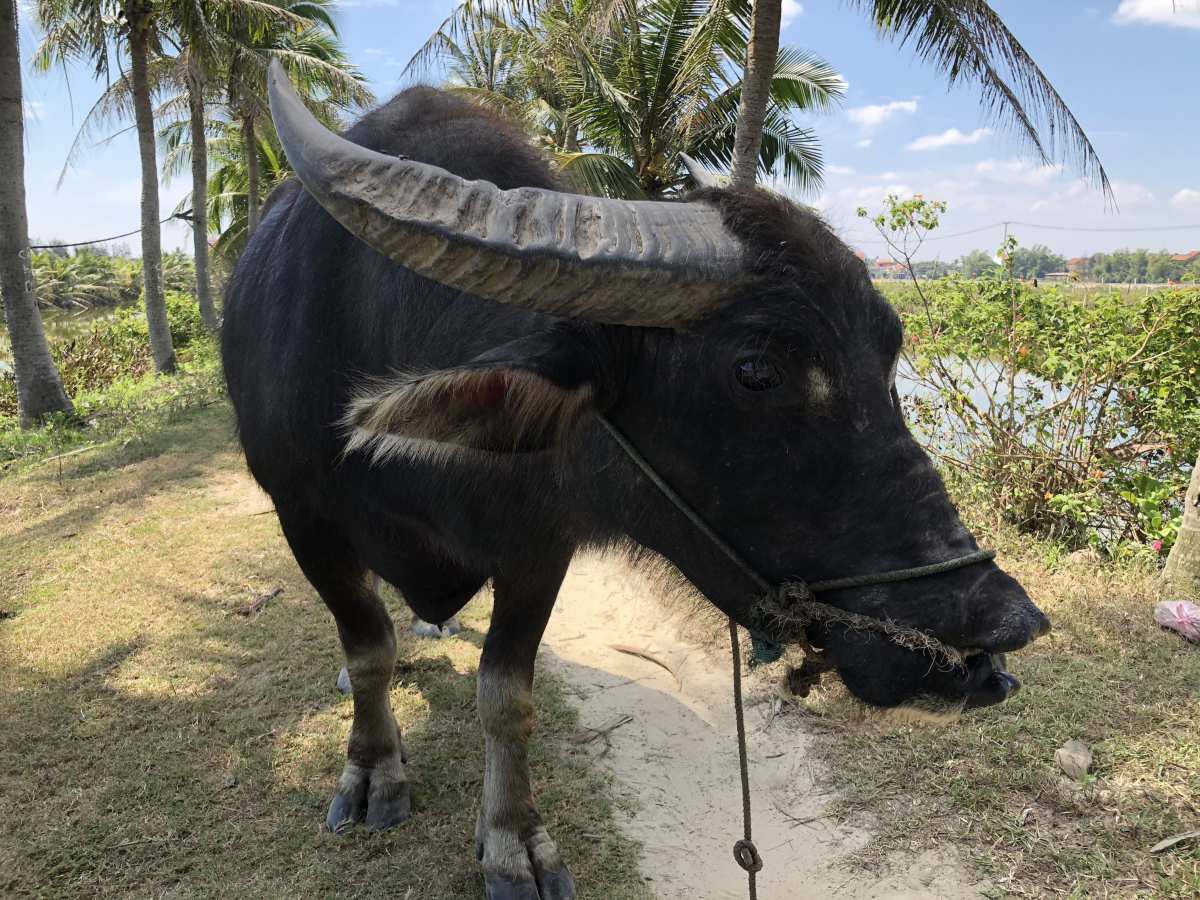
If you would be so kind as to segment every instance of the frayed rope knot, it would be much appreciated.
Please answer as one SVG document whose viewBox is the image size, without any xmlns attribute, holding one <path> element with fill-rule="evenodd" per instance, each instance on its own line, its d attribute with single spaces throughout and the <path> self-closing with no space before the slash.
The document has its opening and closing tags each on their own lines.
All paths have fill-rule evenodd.
<svg viewBox="0 0 1200 900">
<path fill-rule="evenodd" d="M 740 867 L 747 872 L 757 873 L 763 869 L 763 862 L 753 841 L 742 839 L 735 843 L 733 851 L 734 857 Z"/>
<path fill-rule="evenodd" d="M 762 598 L 758 605 L 759 621 L 764 623 L 768 632 L 779 640 L 797 643 L 808 648 L 806 629 L 812 625 L 841 625 L 849 629 L 881 633 L 898 646 L 932 656 L 941 669 L 951 669 L 965 665 L 961 653 L 924 631 L 887 620 L 847 611 L 816 600 L 811 587 L 803 583 L 785 583 L 776 590 Z"/>
</svg>

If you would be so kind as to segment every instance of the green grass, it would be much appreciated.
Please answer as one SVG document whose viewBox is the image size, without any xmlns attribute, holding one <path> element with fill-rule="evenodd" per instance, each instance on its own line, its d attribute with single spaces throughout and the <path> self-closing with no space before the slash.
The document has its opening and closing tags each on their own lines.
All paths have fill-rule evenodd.
<svg viewBox="0 0 1200 900">
<path fill-rule="evenodd" d="M 0 618 L 0 876 L 1 896 L 315 896 L 476 898 L 482 893 L 473 854 L 473 828 L 482 778 L 482 744 L 474 714 L 474 675 L 488 615 L 487 599 L 475 600 L 465 613 L 466 639 L 425 643 L 404 636 L 391 698 L 409 750 L 415 816 L 388 834 L 335 837 L 320 828 L 350 730 L 351 702 L 333 690 L 340 659 L 332 621 L 289 555 L 267 498 L 252 488 L 235 444 L 228 406 L 217 400 L 161 415 L 156 414 L 85 453 L 52 462 L 12 464 L 0 480 L 0 609 L 12 616 Z M 545 676 L 537 682 L 539 725 L 531 753 L 535 795 L 587 897 L 649 898 L 636 867 L 636 849 L 613 828 L 608 786 L 570 739 L 578 726 L 558 684 Z M 254 617 L 237 614 L 253 597 L 279 587 L 283 592 Z"/>
<path fill-rule="evenodd" d="M 1162 591 L 1154 572 L 1104 565 L 1090 559 L 1057 560 L 1052 548 L 997 532 L 988 536 L 1006 568 L 1022 581 L 1055 624 L 1053 633 L 1008 661 L 1025 688 L 1003 706 L 967 713 L 955 724 L 943 727 L 892 727 L 856 718 L 840 686 L 817 691 L 804 708 L 819 731 L 819 752 L 835 774 L 845 815 L 869 815 L 880 834 L 860 859 L 868 866 L 899 847 L 956 845 L 973 858 L 1001 896 L 1200 897 L 1200 844 L 1192 843 L 1155 857 L 1147 850 L 1163 838 L 1200 827 L 1200 650 L 1154 625 L 1151 612 Z M 1090 744 L 1096 759 L 1087 784 L 1073 783 L 1058 770 L 1054 750 L 1071 737 Z"/>
</svg>

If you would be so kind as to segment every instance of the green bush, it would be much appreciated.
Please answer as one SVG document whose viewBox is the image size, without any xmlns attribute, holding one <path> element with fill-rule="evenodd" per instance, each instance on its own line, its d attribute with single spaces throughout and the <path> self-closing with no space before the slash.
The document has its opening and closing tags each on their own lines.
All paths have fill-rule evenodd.
<svg viewBox="0 0 1200 900">
<path fill-rule="evenodd" d="M 909 284 L 886 290 L 905 322 L 908 343 L 902 369 L 906 410 L 926 448 L 940 460 L 953 492 L 974 506 L 992 509 L 1020 528 L 1058 540 L 1067 547 L 1093 545 L 1115 554 L 1164 555 L 1175 541 L 1189 472 L 1200 446 L 1200 289 L 1169 289 L 1138 297 L 1111 290 L 1096 294 L 1032 288 L 1013 277 L 1020 251 L 1016 239 L 1007 236 L 992 271 L 973 281 L 954 276 L 935 282 L 920 282 L 912 260 L 945 211 L 945 203 L 891 196 L 877 216 L 860 208 L 910 275 Z"/>
<path fill-rule="evenodd" d="M 140 308 L 120 308 L 113 316 L 96 322 L 83 335 L 51 341 L 51 351 L 69 396 L 75 397 L 81 393 L 103 391 L 119 379 L 144 375 L 152 369 L 147 321 Z M 184 353 L 200 344 L 211 344 L 212 340 L 203 327 L 196 301 L 190 294 L 169 291 L 166 295 L 167 311 L 175 350 Z M 0 376 L 0 417 L 17 416 L 17 395 L 14 375 Z"/>
<path fill-rule="evenodd" d="M 918 430 L 945 465 L 958 491 L 1002 507 L 1006 518 L 1022 528 L 1062 539 L 1067 545 L 1099 544 L 1112 551 L 1128 541 L 1165 552 L 1175 540 L 1188 468 L 1200 447 L 1200 291 L 1180 288 L 1135 298 L 1112 291 L 1087 299 L 1052 288 L 1032 289 L 1000 273 L 973 282 L 952 278 L 923 286 L 916 302 L 904 304 L 910 376 L 917 388 L 907 402 Z"/>
</svg>

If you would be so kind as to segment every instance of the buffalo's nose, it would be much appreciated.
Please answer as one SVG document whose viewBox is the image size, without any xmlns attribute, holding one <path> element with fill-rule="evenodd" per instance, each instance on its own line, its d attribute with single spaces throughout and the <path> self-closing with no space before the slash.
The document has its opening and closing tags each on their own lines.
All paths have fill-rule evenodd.
<svg viewBox="0 0 1200 900">
<path fill-rule="evenodd" d="M 1023 598 L 1023 602 L 1010 609 L 983 638 L 979 648 L 992 653 L 1000 653 L 1020 650 L 1032 641 L 1049 633 L 1051 629 L 1051 624 L 1047 616 L 1031 602 Z"/>
</svg>

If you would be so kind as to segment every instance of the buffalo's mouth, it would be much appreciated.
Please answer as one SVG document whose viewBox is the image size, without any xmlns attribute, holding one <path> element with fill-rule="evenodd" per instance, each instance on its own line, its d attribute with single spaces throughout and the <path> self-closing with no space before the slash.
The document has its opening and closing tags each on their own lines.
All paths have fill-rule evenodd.
<svg viewBox="0 0 1200 900">
<path fill-rule="evenodd" d="M 1019 680 L 1005 669 L 1006 662 L 1005 654 L 995 654 L 979 652 L 963 656 L 966 673 L 964 686 L 965 708 L 969 709 L 989 706 L 1001 703 L 1020 689 L 1021 685 Z"/>
</svg>

